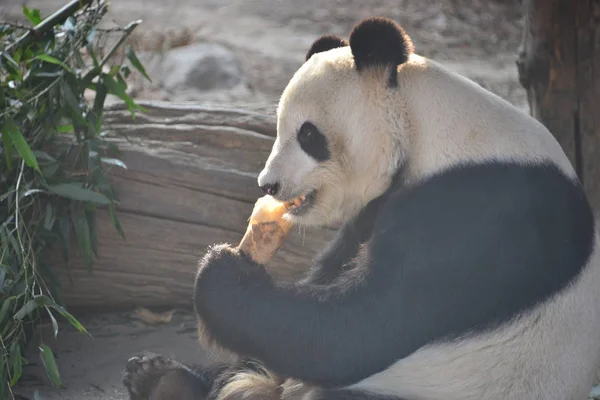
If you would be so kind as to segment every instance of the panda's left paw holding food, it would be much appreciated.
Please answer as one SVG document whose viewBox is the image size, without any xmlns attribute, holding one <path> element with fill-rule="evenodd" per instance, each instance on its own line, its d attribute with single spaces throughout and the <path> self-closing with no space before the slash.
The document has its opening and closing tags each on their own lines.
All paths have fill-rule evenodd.
<svg viewBox="0 0 600 400">
<path fill-rule="evenodd" d="M 214 290 L 220 289 L 229 290 L 236 286 L 242 285 L 249 279 L 255 281 L 262 278 L 267 279 L 268 277 L 264 268 L 255 262 L 243 252 L 226 243 L 211 246 L 199 263 L 196 279 L 196 290 L 203 288 Z"/>
</svg>

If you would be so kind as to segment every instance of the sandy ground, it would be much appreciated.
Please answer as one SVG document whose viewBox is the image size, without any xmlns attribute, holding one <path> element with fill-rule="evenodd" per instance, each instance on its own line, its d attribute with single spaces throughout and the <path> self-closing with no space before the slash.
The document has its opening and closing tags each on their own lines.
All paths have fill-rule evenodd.
<svg viewBox="0 0 600 400">
<path fill-rule="evenodd" d="M 394 18 L 402 24 L 412 36 L 418 52 L 442 62 L 527 111 L 525 92 L 519 85 L 515 63 L 522 24 L 518 0 L 322 0 L 244 0 L 112 0 L 108 20 L 123 24 L 138 19 L 145 20 L 137 33 L 137 42 L 147 50 L 156 50 L 158 42 L 167 42 L 167 47 L 193 42 L 208 41 L 220 43 L 235 52 L 242 62 L 244 78 L 249 82 L 249 91 L 242 93 L 163 93 L 159 83 L 137 87 L 134 94 L 139 98 L 161 98 L 173 100 L 222 101 L 241 103 L 257 102 L 274 106 L 287 81 L 302 62 L 306 50 L 318 35 L 329 33 L 347 35 L 353 24 L 363 17 L 373 15 L 386 15 Z M 94 339 L 69 330 L 62 331 L 55 345 L 65 389 L 52 390 L 40 375 L 38 357 L 31 358 L 22 389 L 30 397 L 36 389 L 43 399 L 126 399 L 120 380 L 121 370 L 127 357 L 137 352 L 152 351 L 176 357 L 182 361 L 198 361 L 205 357 L 196 340 L 193 317 L 188 314 L 177 313 L 170 323 L 156 327 L 146 325 L 133 317 L 131 313 L 112 313 L 103 315 L 80 316 Z M 63 5 L 66 1 L 52 0 L 0 0 L 0 17 L 19 18 L 21 4 L 39 8 L 46 14 Z"/>
</svg>

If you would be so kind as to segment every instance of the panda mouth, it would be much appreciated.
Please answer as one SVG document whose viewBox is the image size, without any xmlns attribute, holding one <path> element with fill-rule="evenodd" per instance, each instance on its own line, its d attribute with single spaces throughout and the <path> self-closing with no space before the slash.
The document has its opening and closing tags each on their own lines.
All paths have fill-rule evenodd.
<svg viewBox="0 0 600 400">
<path fill-rule="evenodd" d="M 304 195 L 299 196 L 293 199 L 286 202 L 285 204 L 289 214 L 296 216 L 302 215 L 308 211 L 314 204 L 317 192 L 316 190 L 313 190 L 308 193 Z"/>
</svg>

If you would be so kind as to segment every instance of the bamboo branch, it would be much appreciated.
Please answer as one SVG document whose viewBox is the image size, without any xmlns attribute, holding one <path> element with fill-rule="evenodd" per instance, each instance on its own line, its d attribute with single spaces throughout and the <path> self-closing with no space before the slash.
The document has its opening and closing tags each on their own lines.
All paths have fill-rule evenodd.
<svg viewBox="0 0 600 400">
<path fill-rule="evenodd" d="M 84 7 L 89 6 L 94 0 L 73 0 L 57 11 L 45 19 L 37 25 L 23 34 L 16 42 L 6 48 L 6 52 L 11 53 L 23 46 L 30 44 L 35 38 L 48 32 L 53 29 L 56 25 L 61 24 L 68 18 Z M 99 3 L 104 3 L 104 0 L 100 0 Z"/>
</svg>

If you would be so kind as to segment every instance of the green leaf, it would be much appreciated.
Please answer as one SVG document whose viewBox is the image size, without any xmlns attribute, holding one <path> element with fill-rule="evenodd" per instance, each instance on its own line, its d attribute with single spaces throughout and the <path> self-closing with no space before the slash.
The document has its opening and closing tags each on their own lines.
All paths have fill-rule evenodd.
<svg viewBox="0 0 600 400">
<path fill-rule="evenodd" d="M 26 191 L 19 197 L 24 198 L 33 194 L 38 193 L 45 193 L 45 191 L 40 189 L 30 189 Z"/>
<path fill-rule="evenodd" d="M 61 183 L 63 184 L 47 185 L 47 189 L 53 193 L 62 197 L 68 198 L 73 200 L 94 202 L 93 203 L 106 205 L 112 203 L 107 197 L 102 194 L 83 187 L 79 184 L 75 183 Z"/>
<path fill-rule="evenodd" d="M 8 388 L 6 386 L 5 371 L 7 365 L 4 365 L 8 362 L 4 358 L 0 358 L 0 377 L 3 377 L 0 381 L 0 399 L 4 399 L 8 398 L 8 394 L 7 392 Z"/>
<path fill-rule="evenodd" d="M 31 149 L 27 143 L 21 132 L 19 128 L 16 124 L 13 119 L 7 119 L 2 129 L 3 136 L 6 135 L 10 137 L 12 143 L 17 150 L 20 155 L 28 166 L 40 172 L 37 160 Z"/>
<path fill-rule="evenodd" d="M 53 308 L 57 311 L 75 328 L 81 333 L 85 333 L 89 335 L 89 333 L 83 325 L 72 315 L 64 309 L 64 307 L 55 304 L 51 307 Z"/>
<path fill-rule="evenodd" d="M 115 212 L 115 208 L 114 204 L 110 204 L 108 207 L 109 215 L 111 222 L 111 223 L 115 229 L 116 229 L 123 239 L 126 239 L 125 234 L 117 217 Z"/>
<path fill-rule="evenodd" d="M 142 64 L 139 60 L 132 46 L 128 44 L 126 51 L 126 55 L 127 57 L 130 61 L 133 67 L 137 69 L 148 81 L 152 82 L 151 78 L 148 75 L 145 69 Z"/>
<path fill-rule="evenodd" d="M 58 334 L 58 324 L 55 318 L 50 309 L 51 308 L 46 307 L 46 309 L 51 319 L 52 324 L 53 328 L 54 337 L 57 338 Z"/>
<path fill-rule="evenodd" d="M 95 209 L 87 210 L 86 209 L 85 214 L 90 235 L 91 249 L 98 258 L 97 238 L 96 225 L 95 220 L 96 222 L 96 218 Z"/>
<path fill-rule="evenodd" d="M 7 134 L 2 134 L 2 138 L 5 154 L 7 169 L 10 170 L 12 169 L 12 142 L 9 135 Z"/>
<path fill-rule="evenodd" d="M 6 298 L 3 302 L 2 306 L 0 308 L 0 323 L 3 322 L 8 312 L 9 308 L 12 303 L 16 298 L 16 296 L 13 296 Z"/>
<path fill-rule="evenodd" d="M 49 378 L 53 384 L 56 388 L 60 388 L 62 385 L 59 372 L 56 363 L 54 355 L 49 347 L 45 344 L 41 344 L 39 348 L 42 362 Z"/>
<path fill-rule="evenodd" d="M 118 159 L 113 158 L 101 157 L 101 161 L 108 164 L 114 165 L 120 167 L 124 169 L 128 169 L 127 168 L 126 164 L 122 161 Z"/>
<path fill-rule="evenodd" d="M 47 54 L 40 54 L 35 57 L 35 59 L 36 59 L 54 64 L 59 65 L 71 73 L 75 72 L 68 66 L 63 62 Z"/>
<path fill-rule="evenodd" d="M 56 162 L 56 159 L 47 153 L 43 151 L 38 150 L 34 150 L 33 152 L 36 157 L 36 159 L 40 160 L 44 160 L 50 162 Z"/>
<path fill-rule="evenodd" d="M 12 77 L 13 79 L 17 79 L 21 82 L 22 78 L 19 64 L 6 52 L 0 52 L 0 56 L 1 56 L 9 62 L 6 64 L 4 64 L 6 68 L 7 69 L 9 70 L 9 77 Z M 4 81 L 8 81 L 11 79 L 7 79 Z"/>
<path fill-rule="evenodd" d="M 0 293 L 2 293 L 5 280 L 7 272 L 6 274 L 7 269 L 4 265 L 0 265 Z"/>
<path fill-rule="evenodd" d="M 47 202 L 44 217 L 43 227 L 48 230 L 51 230 L 55 220 L 54 217 L 54 210 L 51 204 Z"/>
<path fill-rule="evenodd" d="M 62 125 L 57 127 L 56 130 L 59 133 L 72 133 L 74 130 L 74 128 L 72 124 L 68 124 L 66 125 Z"/>
<path fill-rule="evenodd" d="M 45 178 L 52 178 L 59 168 L 59 164 L 57 163 L 53 163 L 55 164 L 49 164 L 41 167 L 42 175 Z"/>
<path fill-rule="evenodd" d="M 20 378 L 22 374 L 22 360 L 20 347 L 18 342 L 16 340 L 12 345 L 10 351 L 10 355 L 9 357 L 12 364 L 12 378 L 10 384 L 11 387 L 15 385 L 15 384 Z"/>
<path fill-rule="evenodd" d="M 64 82 L 61 86 L 61 91 L 62 89 L 63 96 L 67 103 L 70 113 L 71 118 L 81 126 L 85 126 L 86 122 L 82 115 L 80 105 L 78 100 L 68 83 Z"/>
<path fill-rule="evenodd" d="M 104 73 L 100 75 L 102 76 L 104 85 L 108 88 L 109 93 L 113 94 L 117 96 L 123 100 L 127 105 L 133 118 L 135 115 L 135 109 L 141 109 L 141 107 L 136 104 L 130 96 L 126 94 L 124 86 L 119 82 L 114 80 L 110 75 Z"/>
<path fill-rule="evenodd" d="M 16 320 L 22 320 L 37 308 L 37 304 L 35 299 L 32 299 L 27 302 L 17 311 L 13 317 Z"/>
<path fill-rule="evenodd" d="M 34 300 L 39 307 L 44 307 L 49 306 L 54 304 L 54 301 L 48 297 L 44 295 L 36 295 L 34 298 Z"/>
<path fill-rule="evenodd" d="M 113 65 L 109 70 L 108 75 L 114 77 L 115 75 L 119 70 L 119 65 Z"/>
<path fill-rule="evenodd" d="M 80 249 L 83 254 L 85 268 L 92 272 L 92 250 L 90 230 L 87 221 L 86 217 L 84 215 L 80 215 L 74 220 L 74 224 L 76 236 L 78 243 Z"/>
<path fill-rule="evenodd" d="M 24 14 L 31 23 L 31 24 L 35 26 L 39 24 L 42 20 L 42 18 L 39 9 L 30 9 L 25 5 L 23 5 L 23 12 Z"/>
</svg>

